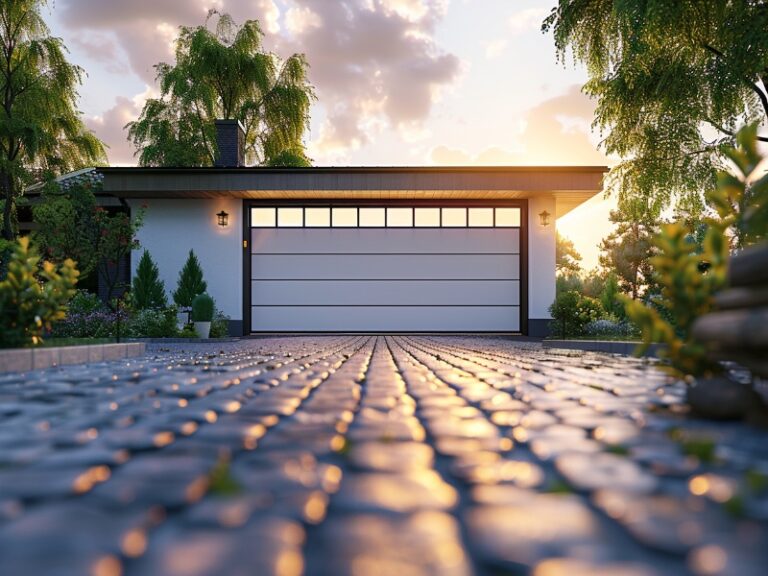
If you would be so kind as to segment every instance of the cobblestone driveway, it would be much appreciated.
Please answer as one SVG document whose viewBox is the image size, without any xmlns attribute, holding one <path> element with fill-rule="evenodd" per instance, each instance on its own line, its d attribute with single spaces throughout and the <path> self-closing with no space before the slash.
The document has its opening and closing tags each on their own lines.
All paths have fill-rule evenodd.
<svg viewBox="0 0 768 576">
<path fill-rule="evenodd" d="M 538 345 L 489 338 L 369 337 L 260 338 L 227 345 L 157 348 L 144 359 L 0 377 L 0 573 L 4 575 L 246 575 L 443 575 L 532 573 L 539 576 L 686 574 L 766 575 L 768 508 L 768 445 L 765 433 L 742 426 L 697 422 L 680 413 L 682 389 L 636 359 L 540 349 Z"/>
</svg>

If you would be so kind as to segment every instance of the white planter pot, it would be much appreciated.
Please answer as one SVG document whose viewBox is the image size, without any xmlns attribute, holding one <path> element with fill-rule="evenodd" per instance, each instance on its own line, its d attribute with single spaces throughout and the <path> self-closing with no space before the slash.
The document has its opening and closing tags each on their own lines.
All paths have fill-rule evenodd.
<svg viewBox="0 0 768 576">
<path fill-rule="evenodd" d="M 195 330 L 199 337 L 199 338 L 206 339 L 209 337 L 211 325 L 211 321 L 205 322 L 199 322 L 195 321 L 194 324 Z"/>
</svg>

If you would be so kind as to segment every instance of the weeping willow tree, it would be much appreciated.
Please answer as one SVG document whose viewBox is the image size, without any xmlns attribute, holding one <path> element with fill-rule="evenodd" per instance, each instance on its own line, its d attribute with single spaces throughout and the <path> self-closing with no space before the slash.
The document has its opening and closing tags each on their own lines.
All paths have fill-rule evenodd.
<svg viewBox="0 0 768 576">
<path fill-rule="evenodd" d="M 767 124 L 768 108 L 768 3 L 762 0 L 560 0 L 542 25 L 543 32 L 552 31 L 561 60 L 571 51 L 575 60 L 585 64 L 590 77 L 583 91 L 597 99 L 595 126 L 604 133 L 603 147 L 608 154 L 616 154 L 623 160 L 609 173 L 608 188 L 618 193 L 620 205 L 644 206 L 648 212 L 656 213 L 673 202 L 682 210 L 695 213 L 701 206 L 703 192 L 714 187 L 716 172 L 724 163 L 724 146 L 733 144 L 735 131 L 741 125 L 754 120 Z"/>
<path fill-rule="evenodd" d="M 46 0 L 1 0 L 0 5 L 0 187 L 2 191 L 2 237 L 6 240 L 13 240 L 17 233 L 14 224 L 15 205 L 25 186 L 30 183 L 35 173 L 40 171 L 53 175 L 104 162 L 106 158 L 104 146 L 84 125 L 77 107 L 77 87 L 81 84 L 83 71 L 66 60 L 66 50 L 61 39 L 52 36 L 40 13 L 46 4 Z"/>
<path fill-rule="evenodd" d="M 310 162 L 305 151 L 303 136 L 309 124 L 309 113 L 314 91 L 307 78 L 308 65 L 304 55 L 295 54 L 282 62 L 275 54 L 266 52 L 262 44 L 263 34 L 257 20 L 248 20 L 239 28 L 229 15 L 211 11 L 203 26 L 181 27 L 176 44 L 176 65 L 164 63 L 155 66 L 162 96 L 147 101 L 138 120 L 127 125 L 129 138 L 136 148 L 140 164 L 144 166 L 211 166 L 217 154 L 214 119 L 238 119 L 245 128 L 246 160 L 248 164 L 279 166 L 308 166 Z"/>
</svg>

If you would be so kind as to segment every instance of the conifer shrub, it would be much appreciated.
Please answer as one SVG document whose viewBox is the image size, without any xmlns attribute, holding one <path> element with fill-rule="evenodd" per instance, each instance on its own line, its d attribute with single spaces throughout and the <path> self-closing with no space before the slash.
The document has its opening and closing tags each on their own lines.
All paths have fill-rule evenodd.
<svg viewBox="0 0 768 576">
<path fill-rule="evenodd" d="M 133 280 L 132 295 L 134 305 L 138 310 L 151 309 L 159 309 L 167 307 L 167 301 L 164 283 L 159 277 L 159 270 L 148 251 L 145 249 L 139 262 L 136 275 Z"/>
<path fill-rule="evenodd" d="M 188 308 L 192 306 L 192 302 L 196 296 L 205 292 L 207 288 L 207 284 L 203 277 L 203 272 L 199 262 L 193 250 L 190 250 L 188 258 L 179 274 L 177 287 L 173 294 L 173 301 L 181 308 Z"/>
</svg>

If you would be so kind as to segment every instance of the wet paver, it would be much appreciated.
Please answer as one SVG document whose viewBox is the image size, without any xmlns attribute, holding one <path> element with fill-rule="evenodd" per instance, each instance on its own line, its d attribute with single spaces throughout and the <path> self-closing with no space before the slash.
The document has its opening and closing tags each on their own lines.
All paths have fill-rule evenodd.
<svg viewBox="0 0 768 576">
<path fill-rule="evenodd" d="M 124 575 L 450 575 L 489 574 L 580 575 L 765 574 L 768 560 L 768 433 L 742 424 L 702 422 L 686 414 L 683 383 L 670 381 L 649 362 L 620 356 L 544 349 L 537 344 L 500 338 L 404 336 L 310 336 L 256 339 L 218 345 L 153 345 L 145 358 L 0 376 L 0 574 L 120 576 Z"/>
</svg>

